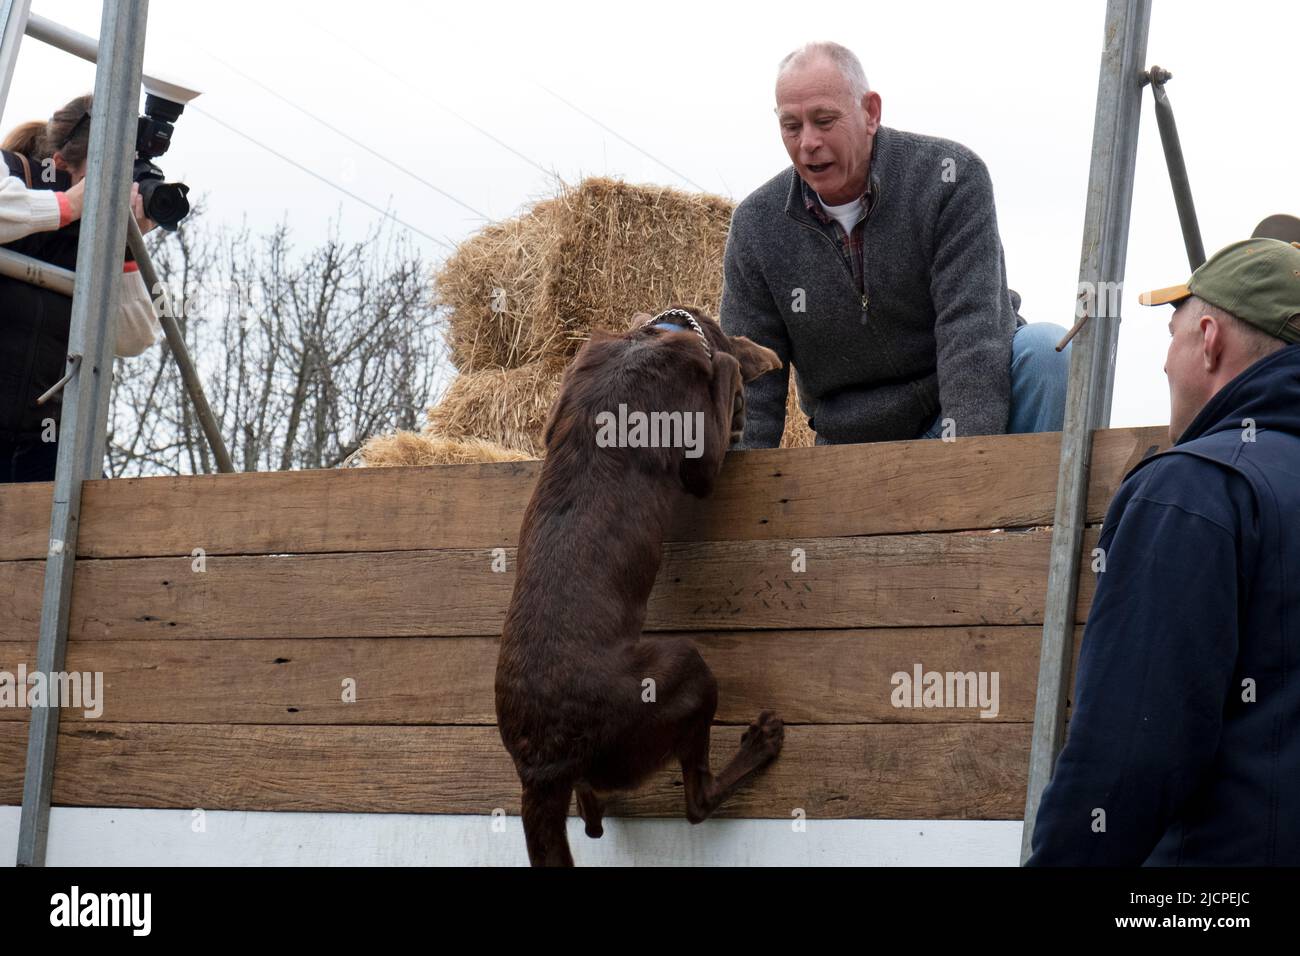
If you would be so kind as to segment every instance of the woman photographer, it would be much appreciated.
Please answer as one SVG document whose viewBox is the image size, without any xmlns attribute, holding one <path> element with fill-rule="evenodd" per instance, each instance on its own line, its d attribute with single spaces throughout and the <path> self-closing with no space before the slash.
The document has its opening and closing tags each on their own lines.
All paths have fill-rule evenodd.
<svg viewBox="0 0 1300 956">
<path fill-rule="evenodd" d="M 72 300 L 66 295 L 0 275 L 0 483 L 53 480 L 57 455 L 57 433 L 61 409 L 61 393 L 42 406 L 35 401 L 66 373 Z M 0 145 L 7 175 L 0 182 L 0 246 L 66 269 L 75 269 L 90 130 L 92 97 L 84 94 L 57 111 L 48 122 L 33 121 L 15 128 Z M 125 261 L 116 331 L 116 355 L 139 355 L 156 342 L 160 329 L 151 299 L 133 261 Z M 155 226 L 144 214 L 137 187 L 132 184 L 131 208 L 142 232 Z"/>
</svg>

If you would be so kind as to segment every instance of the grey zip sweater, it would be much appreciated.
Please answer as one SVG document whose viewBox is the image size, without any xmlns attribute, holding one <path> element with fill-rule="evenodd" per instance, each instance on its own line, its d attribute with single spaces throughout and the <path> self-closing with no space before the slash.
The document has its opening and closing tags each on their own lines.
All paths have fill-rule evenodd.
<svg viewBox="0 0 1300 956">
<path fill-rule="evenodd" d="M 957 436 L 1004 433 L 1009 419 L 1011 340 L 1021 320 L 1008 289 L 989 173 L 977 155 L 955 142 L 881 127 L 876 134 L 870 167 L 870 203 L 863 234 L 864 289 L 857 288 L 850 265 L 832 231 L 810 215 L 804 203 L 800 179 L 792 165 L 752 193 L 735 209 L 727 242 L 720 322 L 728 335 L 742 335 L 777 352 L 785 367 L 746 384 L 746 426 L 740 448 L 777 447 L 783 432 L 790 362 L 797 368 L 801 405 L 822 440 L 834 443 L 915 439 L 940 411 L 954 420 Z"/>
</svg>

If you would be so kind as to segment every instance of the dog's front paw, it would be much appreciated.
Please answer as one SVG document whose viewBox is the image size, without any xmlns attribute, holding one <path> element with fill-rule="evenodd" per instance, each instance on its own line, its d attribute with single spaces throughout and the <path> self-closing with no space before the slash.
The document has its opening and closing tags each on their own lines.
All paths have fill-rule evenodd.
<svg viewBox="0 0 1300 956">
<path fill-rule="evenodd" d="M 768 759 L 775 759 L 781 751 L 784 739 L 784 728 L 783 721 L 771 711 L 763 711 L 744 733 L 741 740 L 741 749 L 749 749 L 761 752 Z"/>
</svg>

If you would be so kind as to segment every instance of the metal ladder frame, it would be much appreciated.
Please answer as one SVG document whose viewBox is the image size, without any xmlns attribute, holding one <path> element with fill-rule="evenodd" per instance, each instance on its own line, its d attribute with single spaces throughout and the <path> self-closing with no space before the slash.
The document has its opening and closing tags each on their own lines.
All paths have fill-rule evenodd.
<svg viewBox="0 0 1300 956">
<path fill-rule="evenodd" d="M 72 295 L 67 377 L 63 393 L 48 553 L 46 557 L 36 669 L 48 674 L 64 670 L 83 482 L 101 477 L 105 446 L 123 253 L 129 243 L 147 286 L 165 296 L 160 320 L 222 471 L 234 471 L 163 289 L 129 209 L 136 126 L 142 80 L 161 92 L 178 91 L 188 100 L 195 93 L 142 72 L 149 0 L 104 0 L 99 43 L 30 13 L 31 0 L 0 0 L 0 107 L 6 101 L 21 40 L 25 34 L 97 63 L 82 220 L 75 274 L 44 265 L 17 278 Z M 16 865 L 44 865 L 60 713 L 56 700 L 31 712 Z M 23 258 L 0 249 L 21 268 Z"/>
<path fill-rule="evenodd" d="M 1088 316 L 1072 348 L 1059 470 L 1022 840 L 1021 863 L 1029 859 L 1038 808 L 1064 741 L 1064 719 L 1069 690 L 1082 540 L 1085 528 L 1093 432 L 1109 426 L 1120 316 L 1109 314 L 1107 290 L 1124 279 L 1151 6 L 1151 0 L 1107 0 L 1078 287 Z"/>
</svg>

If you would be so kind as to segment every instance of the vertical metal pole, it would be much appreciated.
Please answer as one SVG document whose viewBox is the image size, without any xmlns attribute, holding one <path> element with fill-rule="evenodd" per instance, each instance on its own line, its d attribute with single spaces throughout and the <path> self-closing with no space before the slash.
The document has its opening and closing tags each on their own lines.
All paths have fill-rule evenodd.
<svg viewBox="0 0 1300 956">
<path fill-rule="evenodd" d="M 64 392 L 58 439 L 58 455 L 37 657 L 38 670 L 48 675 L 63 670 L 83 480 L 100 477 L 103 462 L 106 419 L 114 353 L 115 322 L 126 241 L 126 224 L 147 17 L 147 0 L 104 0 L 90 134 L 84 210 L 78 248 L 77 279 L 72 305 L 69 355 L 82 357 Z M 44 865 L 45 851 L 60 711 L 52 705 L 32 708 L 17 857 L 18 866 Z"/>
<path fill-rule="evenodd" d="M 1058 483 L 1022 843 L 1022 864 L 1030 855 L 1038 807 L 1062 745 L 1073 641 L 1081 544 L 1084 531 L 1093 429 L 1108 426 L 1119 323 L 1118 290 L 1122 288 L 1132 197 L 1145 56 L 1152 0 L 1108 0 L 1106 13 L 1080 269 L 1080 284 L 1092 317 L 1077 335 L 1072 349 Z"/>
<path fill-rule="evenodd" d="M 21 41 L 25 33 L 30 11 L 31 0 L 0 0 L 0 117 L 3 114 L 16 63 Z"/>
</svg>

